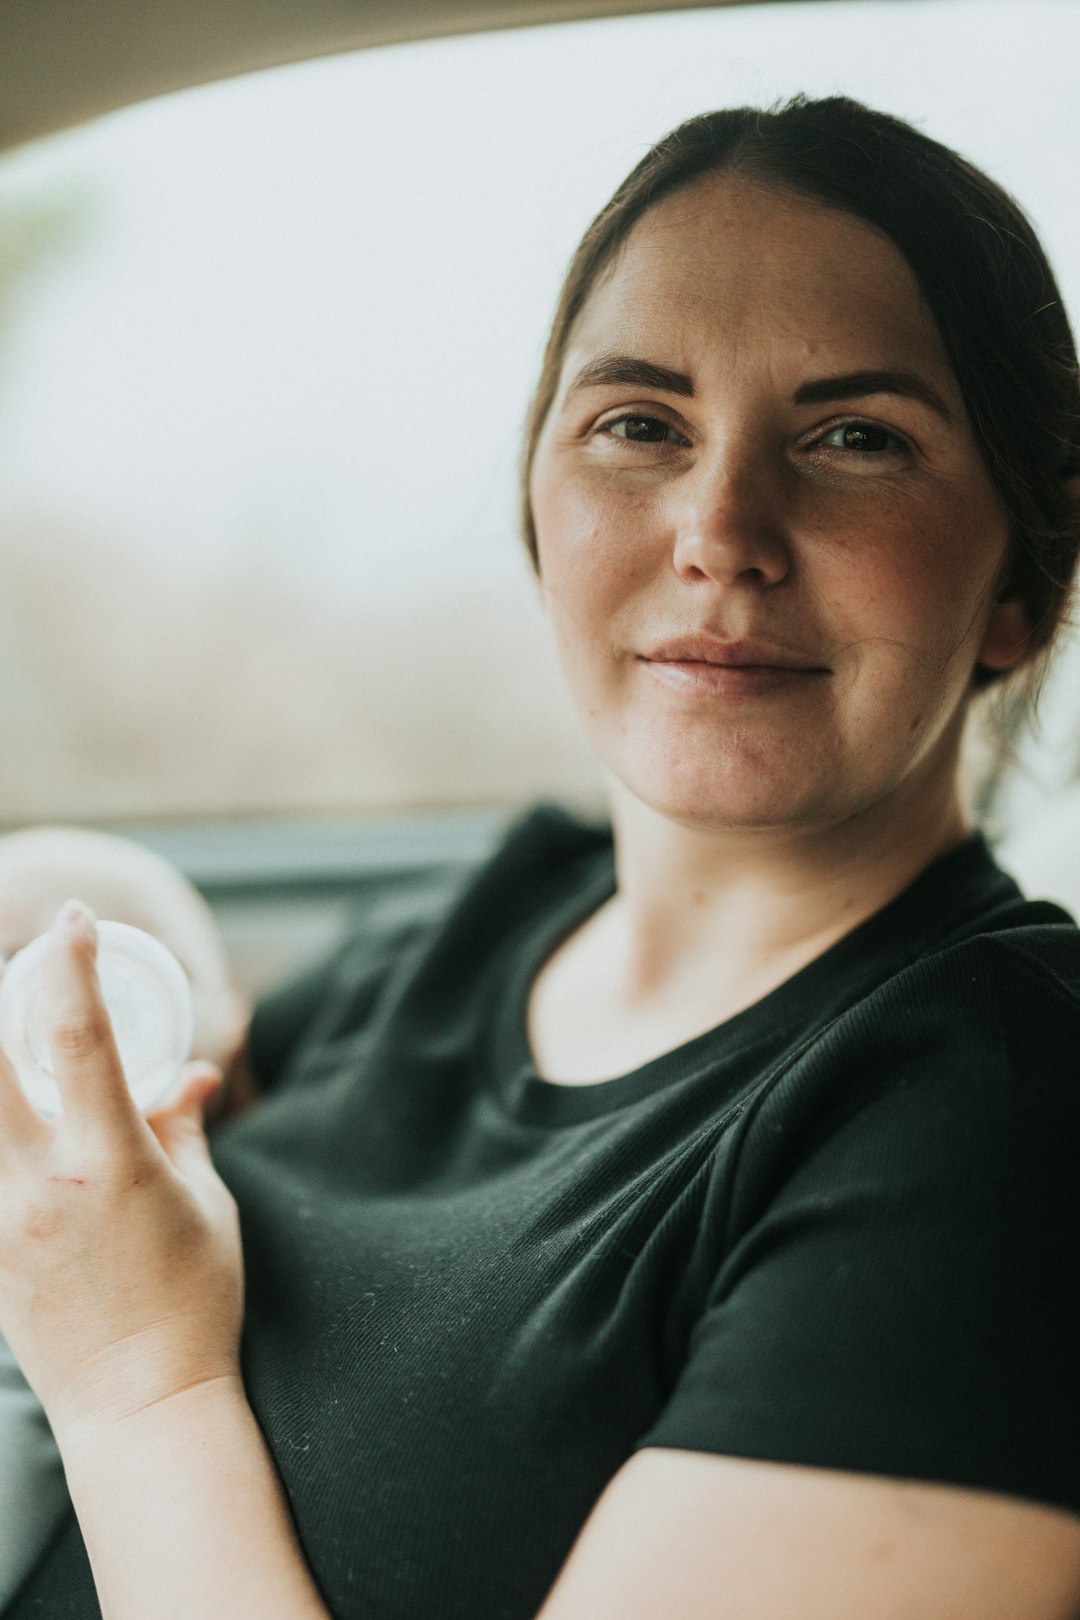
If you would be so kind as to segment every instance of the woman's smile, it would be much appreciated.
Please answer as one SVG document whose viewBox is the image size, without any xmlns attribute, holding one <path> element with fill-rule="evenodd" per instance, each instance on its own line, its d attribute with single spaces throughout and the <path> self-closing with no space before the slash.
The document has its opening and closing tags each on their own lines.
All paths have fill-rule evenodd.
<svg viewBox="0 0 1080 1620">
<path fill-rule="evenodd" d="M 820 660 L 782 645 L 762 639 L 723 641 L 699 634 L 665 642 L 638 657 L 649 676 L 661 682 L 671 691 L 686 699 L 735 699 L 804 693 L 808 682 L 832 673 Z"/>
<path fill-rule="evenodd" d="M 729 665 L 689 660 L 658 660 L 642 659 L 648 674 L 680 696 L 692 699 L 737 699 L 805 693 L 809 679 L 819 678 L 829 672 L 821 670 L 804 670 L 766 665 Z"/>
</svg>

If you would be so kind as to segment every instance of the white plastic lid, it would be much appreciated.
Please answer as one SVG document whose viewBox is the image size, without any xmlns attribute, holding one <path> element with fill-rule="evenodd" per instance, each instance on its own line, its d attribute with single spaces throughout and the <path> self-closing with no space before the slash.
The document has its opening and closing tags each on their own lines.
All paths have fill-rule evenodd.
<svg viewBox="0 0 1080 1620">
<path fill-rule="evenodd" d="M 98 974 L 124 1073 L 138 1108 L 147 1114 L 165 1097 L 192 1048 L 194 1011 L 190 985 L 182 968 L 170 951 L 150 934 L 120 922 L 98 922 Z M 42 935 L 11 958 L 0 982 L 0 1041 L 29 1099 L 43 1116 L 58 1116 L 62 1106 L 45 1032 L 41 966 L 49 935 Z"/>
</svg>

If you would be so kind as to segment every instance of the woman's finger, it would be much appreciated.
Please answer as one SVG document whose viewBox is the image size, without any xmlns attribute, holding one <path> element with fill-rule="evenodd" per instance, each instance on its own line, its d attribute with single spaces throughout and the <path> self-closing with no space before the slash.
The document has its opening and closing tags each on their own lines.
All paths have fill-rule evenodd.
<svg viewBox="0 0 1080 1620">
<path fill-rule="evenodd" d="M 147 1122 L 173 1164 L 183 1172 L 189 1171 L 196 1162 L 209 1162 L 209 1152 L 205 1135 L 204 1117 L 207 1104 L 223 1083 L 221 1071 L 214 1065 L 201 1060 L 187 1064 L 182 1071 L 166 1103 L 148 1116 Z"/>
<path fill-rule="evenodd" d="M 94 915 L 78 901 L 69 901 L 61 909 L 52 928 L 42 965 L 46 1033 L 66 1121 L 77 1128 L 84 1139 L 102 1138 L 114 1145 L 118 1134 L 131 1138 L 143 1134 L 142 1121 L 128 1089 L 108 1014 L 101 992 L 96 966 L 97 936 Z"/>
<path fill-rule="evenodd" d="M 189 1062 L 182 1067 L 166 1098 L 147 1117 L 147 1123 L 159 1138 L 177 1120 L 185 1120 L 190 1117 L 201 1121 L 207 1104 L 220 1088 L 223 1079 L 221 1069 L 208 1061 L 199 1059 Z"/>
</svg>

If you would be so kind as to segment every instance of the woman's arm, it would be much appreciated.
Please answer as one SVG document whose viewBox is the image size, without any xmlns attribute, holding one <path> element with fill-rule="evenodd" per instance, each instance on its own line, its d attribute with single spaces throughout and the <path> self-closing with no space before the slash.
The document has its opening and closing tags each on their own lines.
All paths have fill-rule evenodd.
<svg viewBox="0 0 1080 1620">
<path fill-rule="evenodd" d="M 46 963 L 50 1043 L 65 1110 L 56 1123 L 42 1121 L 25 1098 L 7 1061 L 0 1056 L 0 1323 L 46 1411 L 58 1441 L 106 1620 L 328 1620 L 299 1551 L 283 1493 L 243 1390 L 237 1359 L 242 1303 L 242 1266 L 235 1206 L 208 1158 L 200 1110 L 220 1078 L 205 1065 L 193 1066 L 176 1101 L 146 1122 L 133 1107 L 121 1070 L 94 968 L 96 943 L 92 917 L 75 907 L 56 925 Z"/>
<path fill-rule="evenodd" d="M 68 1428 L 60 1441 L 70 1492 L 80 1523 L 105 1620 L 305 1620 L 330 1620 L 302 1558 L 280 1484 L 238 1375 L 195 1384 L 123 1418 L 83 1422 Z"/>
<path fill-rule="evenodd" d="M 1080 1519 L 1060 1510 L 985 1492 L 674 1450 L 644 1449 L 622 1468 L 594 1508 L 538 1620 L 795 1620 L 1076 1620 L 1080 1613 Z"/>
</svg>

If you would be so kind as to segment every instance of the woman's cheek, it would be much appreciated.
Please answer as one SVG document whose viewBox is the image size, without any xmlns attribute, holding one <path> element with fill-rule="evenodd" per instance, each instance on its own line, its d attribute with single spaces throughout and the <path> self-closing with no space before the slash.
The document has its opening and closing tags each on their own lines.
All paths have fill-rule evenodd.
<svg viewBox="0 0 1080 1620">
<path fill-rule="evenodd" d="M 655 571 L 655 559 L 649 567 L 645 554 L 649 549 L 649 513 L 647 503 L 635 498 L 621 483 L 618 472 L 590 468 L 578 474 L 545 479 L 534 486 L 534 511 L 543 584 L 550 597 L 560 599 L 577 615 L 617 610 L 639 578 Z"/>
<path fill-rule="evenodd" d="M 620 706 L 627 647 L 635 645 L 642 578 L 633 524 L 627 525 L 623 503 L 595 483 L 566 476 L 535 489 L 533 509 L 539 548 L 541 590 L 565 680 L 588 731 L 600 742 L 594 727 L 607 724 L 614 706 Z"/>
<path fill-rule="evenodd" d="M 602 541 L 602 532 L 578 503 L 569 498 L 565 486 L 552 488 L 553 481 L 536 481 L 532 493 L 532 507 L 537 543 L 539 579 L 542 600 L 561 655 L 565 653 L 574 621 L 588 616 L 587 588 L 595 570 L 589 565 Z"/>
</svg>

